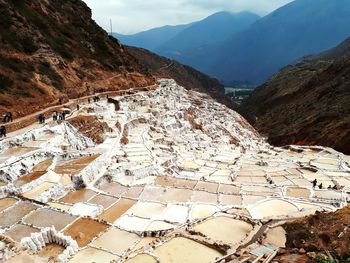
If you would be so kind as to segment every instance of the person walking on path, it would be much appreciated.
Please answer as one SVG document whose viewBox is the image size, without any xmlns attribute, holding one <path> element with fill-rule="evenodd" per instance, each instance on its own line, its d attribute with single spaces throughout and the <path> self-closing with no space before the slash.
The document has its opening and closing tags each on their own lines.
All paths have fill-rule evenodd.
<svg viewBox="0 0 350 263">
<path fill-rule="evenodd" d="M 0 138 L 5 137 L 6 137 L 6 128 L 3 124 L 0 128 Z"/>
<path fill-rule="evenodd" d="M 52 118 L 54 122 L 57 121 L 57 117 L 58 115 L 56 111 L 55 110 L 52 114 Z"/>
<path fill-rule="evenodd" d="M 45 118 L 43 114 L 39 114 L 38 118 L 39 124 L 44 124 L 45 122 Z"/>
<path fill-rule="evenodd" d="M 77 109 L 78 112 L 80 109 L 80 105 L 78 103 L 76 107 Z"/>
<path fill-rule="evenodd" d="M 7 122 L 12 122 L 13 121 L 12 114 L 11 112 L 7 112 Z"/>
</svg>

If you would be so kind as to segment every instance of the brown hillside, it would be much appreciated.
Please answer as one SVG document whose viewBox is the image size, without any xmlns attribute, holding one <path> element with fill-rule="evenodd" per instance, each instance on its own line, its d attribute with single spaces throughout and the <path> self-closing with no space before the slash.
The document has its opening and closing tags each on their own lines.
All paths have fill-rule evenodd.
<svg viewBox="0 0 350 263">
<path fill-rule="evenodd" d="M 220 84 L 218 80 L 210 77 L 188 66 L 179 63 L 175 61 L 155 54 L 147 50 L 140 48 L 131 47 L 127 47 L 128 52 L 134 56 L 137 59 L 146 67 L 152 72 L 152 74 L 158 78 L 171 78 L 177 81 L 178 84 L 186 88 L 204 92 L 210 95 L 218 101 L 232 108 L 233 106 L 232 102 L 225 96 L 225 92 L 224 87 Z"/>
<path fill-rule="evenodd" d="M 292 258 L 296 257 L 298 262 L 349 262 L 350 258 L 350 207 L 346 207 L 334 213 L 319 213 L 285 224 L 284 227 L 287 233 L 287 247 L 283 252 L 282 250 L 276 261 L 283 263 L 292 262 Z M 336 260 L 330 261 L 331 257 Z"/>
<path fill-rule="evenodd" d="M 154 80 L 150 73 L 114 39 L 109 37 L 91 18 L 91 11 L 82 0 L 40 0 L 36 1 L 26 0 L 0 0 L 0 111 L 9 110 L 14 112 L 15 117 L 35 111 L 57 102 L 59 98 L 67 99 L 93 93 L 102 90 L 117 90 L 123 88 L 139 87 L 153 84 Z"/>
<path fill-rule="evenodd" d="M 260 132 L 268 137 L 271 143 L 277 145 L 296 144 L 329 146 L 350 155 L 350 54 L 348 50 L 350 43 L 348 39 L 338 47 L 329 51 L 300 62 L 293 66 L 286 67 L 267 82 L 255 90 L 249 99 L 245 101 L 240 110 Z"/>
</svg>

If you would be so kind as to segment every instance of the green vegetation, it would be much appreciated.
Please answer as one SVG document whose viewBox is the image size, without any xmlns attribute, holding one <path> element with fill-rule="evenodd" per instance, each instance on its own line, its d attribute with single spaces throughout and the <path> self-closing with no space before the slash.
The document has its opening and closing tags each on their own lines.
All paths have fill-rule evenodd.
<svg viewBox="0 0 350 263">
<path fill-rule="evenodd" d="M 50 80 L 53 86 L 59 90 L 63 90 L 64 86 L 64 82 L 62 77 L 52 68 L 49 62 L 43 61 L 38 65 L 38 69 L 41 74 L 47 76 Z"/>
<path fill-rule="evenodd" d="M 13 83 L 13 81 L 5 76 L 4 77 L 1 73 L 0 76 L 0 92 L 8 90 L 9 86 L 10 88 Z"/>
<path fill-rule="evenodd" d="M 340 261 L 336 259 L 331 258 L 320 255 L 316 257 L 316 262 L 319 263 L 340 263 Z"/>
</svg>

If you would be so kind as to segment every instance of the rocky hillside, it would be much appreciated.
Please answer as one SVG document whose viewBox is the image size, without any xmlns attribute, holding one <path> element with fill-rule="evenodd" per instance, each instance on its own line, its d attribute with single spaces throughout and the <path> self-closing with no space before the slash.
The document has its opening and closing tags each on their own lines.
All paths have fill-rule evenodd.
<svg viewBox="0 0 350 263">
<path fill-rule="evenodd" d="M 218 101 L 232 108 L 232 102 L 225 96 L 225 92 L 224 88 L 217 79 L 211 78 L 204 74 L 188 66 L 183 65 L 173 60 L 168 59 L 164 57 L 159 56 L 147 50 L 139 48 L 131 47 L 127 47 L 128 52 L 134 56 L 139 62 L 149 69 L 154 76 L 158 78 L 170 78 L 176 80 L 177 83 L 187 88 L 199 91 L 204 92 L 210 95 Z"/>
<path fill-rule="evenodd" d="M 310 262 L 349 262 L 350 258 L 350 249 L 349 245 L 350 235 L 349 229 L 350 215 L 350 207 L 346 207 L 333 213 L 320 213 L 300 219 L 294 222 L 287 223 L 284 227 L 287 233 L 287 240 L 286 249 L 280 251 L 280 255 L 276 258 L 277 262 L 284 263 L 299 262 L 297 263 Z"/>
<path fill-rule="evenodd" d="M 268 137 L 270 142 L 277 145 L 294 144 L 320 145 L 329 146 L 348 154 L 350 153 L 350 79 L 350 38 L 343 43 L 333 49 L 316 56 L 309 57 L 300 61 L 295 65 L 286 67 L 263 85 L 256 89 L 248 100 L 242 105 L 241 111 L 260 132 Z"/>
<path fill-rule="evenodd" d="M 220 85 L 210 78 L 198 72 L 184 68 L 176 74 L 158 74 L 162 72 L 169 72 L 164 69 L 159 71 L 155 69 L 151 63 L 146 62 L 149 57 L 148 53 L 142 50 L 132 50 L 134 55 L 129 54 L 129 49 L 120 44 L 118 40 L 111 37 L 91 19 L 91 10 L 82 0 L 41 0 L 37 1 L 23 0 L 0 0 L 0 25 L 7 25 L 0 28 L 0 113 L 4 111 L 12 111 L 15 118 L 58 103 L 59 99 L 66 100 L 101 91 L 125 89 L 155 84 L 154 72 L 158 76 L 176 76 L 177 81 L 186 87 L 194 87 L 205 91 L 209 89 L 213 91 Z M 163 59 L 152 55 L 152 60 L 163 61 Z M 180 77 L 183 72 L 185 77 Z"/>
<path fill-rule="evenodd" d="M 83 1 L 71 0 L 66 1 L 60 0 L 42 0 L 38 1 L 20 0 L 0 0 L 0 25 L 7 25 L 0 28 L 0 110 L 12 110 L 15 116 L 19 116 L 57 102 L 58 98 L 66 99 L 92 93 L 97 90 L 118 89 L 125 86 L 136 87 L 153 84 L 153 78 L 143 66 L 135 59 L 114 39 L 109 37 L 91 18 L 91 11 Z"/>
</svg>

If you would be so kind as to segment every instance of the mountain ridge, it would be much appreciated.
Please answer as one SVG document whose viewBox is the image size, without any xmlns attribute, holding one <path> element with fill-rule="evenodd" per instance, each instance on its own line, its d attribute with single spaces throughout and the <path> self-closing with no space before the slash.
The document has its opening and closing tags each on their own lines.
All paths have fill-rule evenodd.
<svg viewBox="0 0 350 263">
<path fill-rule="evenodd" d="M 155 77 L 142 58 L 137 58 L 129 53 L 127 48 L 116 39 L 110 36 L 92 20 L 91 10 L 82 0 L 40 0 L 35 2 L 27 0 L 0 0 L 0 21 L 2 25 L 8 25 L 8 28 L 0 27 L 0 112 L 10 111 L 15 118 L 33 113 L 71 99 L 106 91 L 113 91 L 132 88 L 137 89 L 155 84 Z M 205 92 L 212 84 L 223 92 L 223 87 L 212 81 L 208 76 L 201 74 L 200 79 L 207 78 L 208 82 L 201 82 L 203 86 L 197 87 Z M 187 73 L 195 79 L 199 75 L 188 69 Z M 192 85 L 193 80 L 188 82 L 184 79 L 181 84 L 188 86 Z M 181 81 L 180 75 L 176 78 Z"/>
<path fill-rule="evenodd" d="M 346 154 L 350 154 L 350 106 L 348 102 L 350 97 L 350 65 L 349 38 L 336 47 L 328 51 L 301 60 L 297 63 L 286 67 L 272 77 L 265 83 L 257 88 L 248 99 L 244 102 L 239 111 L 244 116 L 251 122 L 258 131 L 267 136 L 270 143 L 281 146 L 286 144 L 319 145 L 331 147 Z"/>
</svg>

